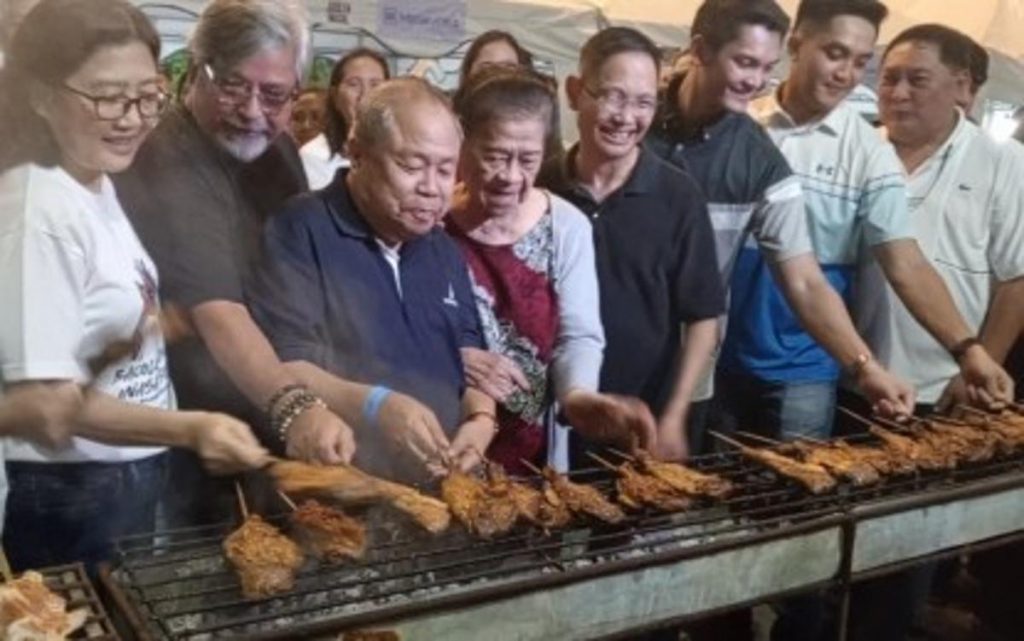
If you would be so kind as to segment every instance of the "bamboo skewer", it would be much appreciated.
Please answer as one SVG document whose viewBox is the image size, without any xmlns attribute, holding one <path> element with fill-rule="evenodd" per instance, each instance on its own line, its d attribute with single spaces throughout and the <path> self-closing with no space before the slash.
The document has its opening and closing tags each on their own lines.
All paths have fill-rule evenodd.
<svg viewBox="0 0 1024 641">
<path fill-rule="evenodd" d="M 756 441 L 773 446 L 784 445 L 782 441 L 763 436 L 755 433 L 744 431 L 738 431 L 734 434 Z"/>
<path fill-rule="evenodd" d="M 707 432 L 714 437 L 728 444 L 738 448 L 741 450 L 748 450 L 751 448 L 739 441 L 714 430 L 710 430 Z"/>
<path fill-rule="evenodd" d="M 249 510 L 240 483 L 235 481 L 234 485 L 243 520 L 249 520 Z"/>
<path fill-rule="evenodd" d="M 617 472 L 618 468 L 617 466 L 596 454 L 596 453 L 587 451 L 587 455 L 601 465 L 612 471 Z"/>
<path fill-rule="evenodd" d="M 634 456 L 618 449 L 613 447 L 607 447 L 606 449 L 614 454 L 621 457 L 626 460 L 632 462 L 636 460 Z"/>
<path fill-rule="evenodd" d="M 970 424 L 959 419 L 938 414 L 932 414 L 925 418 L 929 420 L 933 420 L 948 424 L 966 427 L 972 427 Z"/>
<path fill-rule="evenodd" d="M 874 417 L 872 420 L 876 423 L 885 427 L 899 431 L 906 431 L 910 426 L 902 424 L 886 419 L 879 417 Z"/>
<path fill-rule="evenodd" d="M 278 490 L 278 494 L 288 507 L 293 511 L 297 511 L 298 508 L 294 501 L 286 494 L 282 491 Z"/>
<path fill-rule="evenodd" d="M 543 475 L 543 471 L 535 466 L 530 462 L 524 459 L 520 459 L 520 462 L 526 467 L 534 473 L 538 475 Z"/>
<path fill-rule="evenodd" d="M 863 424 L 869 427 L 874 425 L 873 421 L 858 414 L 846 408 L 837 405 L 836 407 L 837 411 L 841 412 Z"/>
<path fill-rule="evenodd" d="M 802 441 L 815 445 L 820 446 L 831 446 L 832 444 L 827 441 L 804 435 L 799 435 L 801 436 L 797 436 L 795 440 Z"/>
<path fill-rule="evenodd" d="M 989 419 L 994 416 L 989 412 L 972 407 L 962 404 L 956 404 L 955 409 L 968 413 L 974 414 Z"/>
</svg>

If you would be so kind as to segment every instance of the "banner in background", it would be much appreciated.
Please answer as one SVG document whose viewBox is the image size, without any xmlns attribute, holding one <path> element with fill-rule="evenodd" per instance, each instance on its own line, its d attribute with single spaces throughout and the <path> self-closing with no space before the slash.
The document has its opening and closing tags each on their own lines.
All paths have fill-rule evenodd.
<svg viewBox="0 0 1024 641">
<path fill-rule="evenodd" d="M 434 40 L 452 42 L 459 42 L 466 38 L 466 0 L 380 0 L 378 6 L 378 35 L 387 38 L 396 38 L 420 40 Z"/>
</svg>

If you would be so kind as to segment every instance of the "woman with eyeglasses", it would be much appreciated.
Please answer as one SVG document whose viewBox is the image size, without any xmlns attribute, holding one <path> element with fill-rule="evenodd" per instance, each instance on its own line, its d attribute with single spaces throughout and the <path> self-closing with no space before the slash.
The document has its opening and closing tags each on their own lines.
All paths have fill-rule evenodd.
<svg viewBox="0 0 1024 641">
<path fill-rule="evenodd" d="M 301 147 L 300 154 L 310 188 L 321 189 L 330 183 L 338 169 L 348 167 L 349 162 L 345 154 L 345 146 L 358 105 L 369 91 L 391 77 L 386 58 L 379 52 L 366 48 L 358 48 L 347 53 L 338 60 L 332 70 L 326 97 L 325 128 L 323 132 Z"/>
<path fill-rule="evenodd" d="M 123 212 L 109 175 L 126 169 L 167 103 L 157 69 L 159 38 L 145 16 L 125 0 L 44 0 L 29 12 L 14 36 L 0 79 L 0 246 L 0 297 L 6 306 L 0 321 L 0 381 L 5 395 L 16 399 L 23 387 L 43 388 L 81 402 L 68 420 L 77 436 L 64 447 L 52 446 L 41 432 L 4 443 L 10 485 L 2 544 L 15 570 L 84 560 L 90 570 L 112 555 L 112 541 L 120 536 L 154 530 L 156 509 L 165 485 L 165 446 L 194 448 L 213 471 L 225 472 L 261 466 L 268 458 L 245 424 L 219 414 L 175 411 L 175 397 L 167 371 L 156 270 Z"/>
<path fill-rule="evenodd" d="M 655 421 L 640 400 L 597 393 L 604 343 L 592 231 L 587 218 L 571 203 L 533 185 L 543 162 L 556 97 L 545 79 L 528 70 L 495 67 L 476 72 L 456 95 L 454 103 L 465 133 L 459 164 L 460 180 L 445 227 L 460 247 L 468 265 L 487 350 L 464 348 L 462 354 L 468 381 L 498 401 L 498 429 L 489 443 L 481 445 L 488 457 L 513 473 L 529 473 L 529 464 L 567 466 L 565 432 L 555 428 L 551 410 L 556 401 L 571 427 L 592 439 L 613 442 L 627 448 L 634 444 L 650 445 Z"/>
</svg>

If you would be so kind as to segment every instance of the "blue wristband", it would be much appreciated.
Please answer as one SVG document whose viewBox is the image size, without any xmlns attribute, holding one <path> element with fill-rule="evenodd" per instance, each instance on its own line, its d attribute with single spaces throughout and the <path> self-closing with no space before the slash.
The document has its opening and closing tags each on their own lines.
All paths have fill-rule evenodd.
<svg viewBox="0 0 1024 641">
<path fill-rule="evenodd" d="M 382 405 L 385 400 L 392 392 L 389 388 L 381 386 L 374 386 L 368 394 L 364 402 L 362 410 L 363 421 L 369 426 L 373 428 L 377 428 L 377 421 L 379 412 Z"/>
</svg>

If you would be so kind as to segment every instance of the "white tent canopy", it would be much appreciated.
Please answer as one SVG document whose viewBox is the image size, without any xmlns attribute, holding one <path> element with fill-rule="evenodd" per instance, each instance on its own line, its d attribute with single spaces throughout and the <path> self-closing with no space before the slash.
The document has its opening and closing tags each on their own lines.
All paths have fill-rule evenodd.
<svg viewBox="0 0 1024 641">
<path fill-rule="evenodd" d="M 890 15 L 883 25 L 879 40 L 882 46 L 903 30 L 915 24 L 933 22 L 947 25 L 966 33 L 987 48 L 992 56 L 989 82 L 982 94 L 982 99 L 998 100 L 1019 105 L 1024 103 L 1024 0 L 887 0 Z M 662 46 L 685 46 L 689 38 L 689 27 L 701 0 L 595 0 L 606 23 L 633 26 L 643 31 Z M 793 17 L 800 0 L 778 0 L 785 10 Z"/>
<path fill-rule="evenodd" d="M 465 35 L 460 41 L 442 41 L 414 38 L 390 39 L 380 36 L 377 28 L 380 0 L 307 0 L 313 24 L 313 46 L 318 52 L 331 54 L 365 44 L 390 50 L 401 61 L 399 71 L 424 73 L 444 85 L 451 85 L 460 53 L 472 38 L 489 29 L 505 29 L 513 34 L 561 79 L 575 69 L 578 49 L 586 39 L 605 24 L 631 25 L 647 33 L 658 45 L 665 47 L 686 46 L 689 36 L 689 25 L 701 0 L 465 0 Z M 880 39 L 883 44 L 908 26 L 924 22 L 938 22 L 960 29 L 986 46 L 991 53 L 990 80 L 981 97 L 1019 105 L 1024 104 L 1024 4 L 1024 0 L 888 0 L 891 15 L 884 25 Z M 205 0 L 135 0 L 156 22 L 170 52 L 181 46 Z M 799 0 L 779 0 L 792 15 Z M 420 0 L 404 0 L 409 7 L 423 6 Z M 338 7 L 344 7 L 343 16 L 338 16 Z"/>
</svg>

